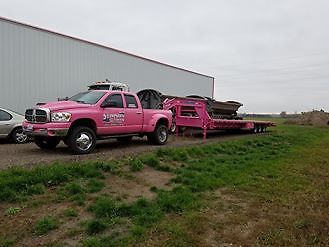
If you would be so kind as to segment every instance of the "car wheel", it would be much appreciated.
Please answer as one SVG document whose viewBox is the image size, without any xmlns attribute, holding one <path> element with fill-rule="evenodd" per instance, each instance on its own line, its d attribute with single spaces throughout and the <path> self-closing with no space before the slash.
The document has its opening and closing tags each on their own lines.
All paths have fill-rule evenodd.
<svg viewBox="0 0 329 247">
<path fill-rule="evenodd" d="M 35 143 L 38 147 L 42 149 L 46 149 L 48 150 L 56 148 L 60 141 L 60 139 L 56 137 L 35 137 Z"/>
<path fill-rule="evenodd" d="M 96 136 L 93 130 L 87 127 L 81 126 L 74 128 L 69 135 L 67 142 L 68 145 L 71 151 L 75 154 L 87 154 L 93 151 L 96 145 Z"/>
<path fill-rule="evenodd" d="M 28 139 L 27 135 L 24 133 L 22 128 L 17 128 L 11 133 L 11 137 L 12 141 L 18 144 L 26 143 Z"/>
<path fill-rule="evenodd" d="M 153 133 L 149 134 L 148 136 L 148 140 L 153 144 L 159 145 L 163 145 L 167 142 L 168 136 L 168 127 L 164 125 L 160 124 L 158 125 L 157 125 Z"/>
</svg>

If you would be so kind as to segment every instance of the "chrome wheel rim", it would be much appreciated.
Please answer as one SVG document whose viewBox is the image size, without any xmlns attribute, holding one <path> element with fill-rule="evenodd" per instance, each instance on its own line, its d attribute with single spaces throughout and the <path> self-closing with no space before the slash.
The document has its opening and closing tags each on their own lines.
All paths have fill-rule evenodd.
<svg viewBox="0 0 329 247">
<path fill-rule="evenodd" d="M 167 137 L 167 132 L 165 128 L 161 128 L 159 131 L 159 141 L 162 143 L 166 141 Z"/>
<path fill-rule="evenodd" d="M 92 146 L 93 140 L 92 136 L 89 133 L 85 132 L 80 132 L 76 139 L 76 144 L 79 149 L 85 151 L 89 149 Z"/>
<path fill-rule="evenodd" d="M 172 133 L 175 132 L 177 127 L 175 121 L 173 121 L 171 126 L 170 130 Z"/>
<path fill-rule="evenodd" d="M 27 135 L 22 132 L 24 131 L 18 131 L 20 132 L 16 132 L 15 137 L 15 138 L 18 143 L 22 143 L 26 142 L 27 138 Z"/>
</svg>

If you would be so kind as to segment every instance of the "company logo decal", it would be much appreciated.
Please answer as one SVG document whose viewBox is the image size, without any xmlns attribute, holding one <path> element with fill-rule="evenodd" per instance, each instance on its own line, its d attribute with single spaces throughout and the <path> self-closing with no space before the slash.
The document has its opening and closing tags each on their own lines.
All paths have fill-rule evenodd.
<svg viewBox="0 0 329 247">
<path fill-rule="evenodd" d="M 123 125 L 125 118 L 125 117 L 124 113 L 111 114 L 105 113 L 103 115 L 103 122 L 104 122 L 109 125 Z"/>
</svg>

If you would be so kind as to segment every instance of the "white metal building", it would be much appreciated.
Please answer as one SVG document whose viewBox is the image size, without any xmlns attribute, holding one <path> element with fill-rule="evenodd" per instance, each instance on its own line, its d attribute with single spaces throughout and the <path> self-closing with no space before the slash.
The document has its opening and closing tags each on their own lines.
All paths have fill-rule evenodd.
<svg viewBox="0 0 329 247">
<path fill-rule="evenodd" d="M 106 79 L 127 83 L 133 93 L 149 87 L 166 94 L 183 96 L 194 94 L 213 97 L 214 89 L 214 78 L 209 76 L 173 66 L 91 42 L 72 37 L 0 17 L 0 107 L 7 108 L 23 113 L 26 108 L 32 106 L 38 102 L 53 101 L 60 97 L 66 97 L 87 89 L 87 85 L 97 81 L 102 81 Z"/>
</svg>

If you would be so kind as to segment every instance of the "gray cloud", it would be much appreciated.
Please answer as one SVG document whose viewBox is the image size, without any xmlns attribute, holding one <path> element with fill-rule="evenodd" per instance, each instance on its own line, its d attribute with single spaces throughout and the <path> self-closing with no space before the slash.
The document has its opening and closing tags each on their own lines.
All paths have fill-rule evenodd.
<svg viewBox="0 0 329 247">
<path fill-rule="evenodd" d="M 326 26 L 329 20 L 329 2 L 325 0 L 247 0 L 188 1 L 184 0 L 177 1 L 171 0 L 163 1 L 141 0 L 111 1 L 101 0 L 95 1 L 89 0 L 53 1 L 49 0 L 37 1 L 12 0 L 10 1 L 0 1 L 0 15 L 6 17 L 103 44 L 171 64 L 215 76 L 216 80 L 216 98 L 222 100 L 234 99 L 243 102 L 245 106 L 241 111 L 256 112 L 279 112 L 283 110 L 291 112 L 323 108 L 329 110 L 328 96 L 329 88 L 329 30 Z"/>
</svg>

